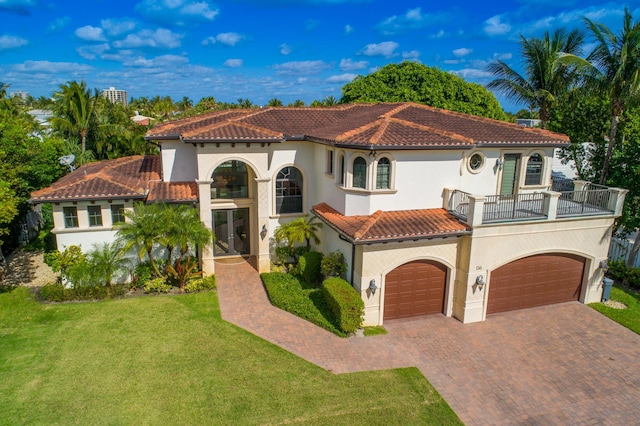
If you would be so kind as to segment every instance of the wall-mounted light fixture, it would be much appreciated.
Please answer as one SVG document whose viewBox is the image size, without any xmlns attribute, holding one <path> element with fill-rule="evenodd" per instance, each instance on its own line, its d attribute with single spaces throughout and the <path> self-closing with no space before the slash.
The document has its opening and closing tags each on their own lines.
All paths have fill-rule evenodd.
<svg viewBox="0 0 640 426">
<path fill-rule="evenodd" d="M 263 224 L 261 231 L 261 233 L 262 233 L 266 234 L 268 231 L 267 226 L 266 228 L 266 224 Z"/>
<path fill-rule="evenodd" d="M 476 277 L 475 283 L 481 291 L 485 284 L 484 278 L 482 275 L 480 275 Z"/>
<path fill-rule="evenodd" d="M 369 284 L 369 290 L 371 290 L 372 295 L 375 295 L 375 293 L 378 287 L 376 286 L 375 279 L 372 279 Z"/>
<path fill-rule="evenodd" d="M 497 158 L 496 161 L 495 167 L 498 169 L 502 169 L 502 168 L 504 164 L 504 160 L 501 158 Z"/>
<path fill-rule="evenodd" d="M 377 156 L 377 152 L 374 150 L 372 151 L 370 151 L 368 155 L 371 157 L 375 158 Z"/>
<path fill-rule="evenodd" d="M 604 269 L 609 269 L 608 260 L 604 259 L 606 260 L 601 260 L 599 263 L 599 268 Z"/>
</svg>

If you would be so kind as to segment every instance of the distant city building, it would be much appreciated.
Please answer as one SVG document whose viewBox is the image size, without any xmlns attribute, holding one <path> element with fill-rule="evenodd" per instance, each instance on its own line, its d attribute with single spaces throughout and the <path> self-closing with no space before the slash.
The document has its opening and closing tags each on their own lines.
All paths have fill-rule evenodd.
<svg viewBox="0 0 640 426">
<path fill-rule="evenodd" d="M 28 113 L 35 118 L 38 123 L 46 129 L 50 127 L 49 119 L 53 117 L 53 113 L 51 110 L 37 109 L 33 109 L 28 111 Z"/>
<path fill-rule="evenodd" d="M 102 91 L 102 96 L 108 99 L 114 103 L 120 103 L 126 106 L 128 105 L 127 94 L 126 90 L 116 90 L 115 87 L 111 87 Z"/>
<path fill-rule="evenodd" d="M 27 97 L 28 99 L 29 93 L 24 91 L 18 90 L 14 91 L 9 94 L 10 98 L 19 97 L 26 101 Z"/>
</svg>

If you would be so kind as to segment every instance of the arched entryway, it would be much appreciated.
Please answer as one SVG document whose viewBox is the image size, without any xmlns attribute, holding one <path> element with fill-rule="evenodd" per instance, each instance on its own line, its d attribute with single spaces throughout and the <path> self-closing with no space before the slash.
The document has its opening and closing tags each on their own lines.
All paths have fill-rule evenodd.
<svg viewBox="0 0 640 426">
<path fill-rule="evenodd" d="M 251 255 L 253 248 L 252 240 L 256 222 L 254 218 L 256 214 L 255 197 L 256 192 L 255 181 L 255 173 L 245 162 L 238 160 L 228 160 L 217 166 L 211 175 L 211 194 L 212 226 L 216 237 L 213 248 L 214 256 L 245 255 Z"/>
<path fill-rule="evenodd" d="M 402 265 L 389 272 L 385 278 L 384 311 L 384 320 L 417 316 L 438 313 L 442 313 L 444 309 L 447 274 L 447 267 L 439 262 L 428 260 L 416 260 Z"/>
<path fill-rule="evenodd" d="M 490 278 L 487 307 L 487 314 L 579 300 L 582 288 L 585 263 L 585 258 L 571 254 L 551 253 L 526 257 L 509 263 L 493 271 Z"/>
</svg>

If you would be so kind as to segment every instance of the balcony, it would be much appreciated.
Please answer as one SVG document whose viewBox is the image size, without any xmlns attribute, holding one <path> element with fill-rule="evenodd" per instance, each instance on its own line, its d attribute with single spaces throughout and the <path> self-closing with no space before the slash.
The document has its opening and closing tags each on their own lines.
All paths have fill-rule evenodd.
<svg viewBox="0 0 640 426">
<path fill-rule="evenodd" d="M 572 190 L 554 191 L 547 191 L 508 195 L 494 195 L 482 196 L 470 194 L 461 190 L 445 189 L 445 207 L 455 216 L 472 226 L 486 224 L 520 221 L 552 220 L 563 218 L 609 215 L 619 216 L 622 211 L 626 190 L 615 188 L 610 188 L 583 181 L 574 181 Z"/>
</svg>

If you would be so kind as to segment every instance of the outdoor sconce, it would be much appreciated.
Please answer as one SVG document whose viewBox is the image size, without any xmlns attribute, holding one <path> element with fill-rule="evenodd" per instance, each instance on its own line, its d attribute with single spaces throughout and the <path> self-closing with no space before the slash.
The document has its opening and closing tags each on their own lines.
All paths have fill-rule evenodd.
<svg viewBox="0 0 640 426">
<path fill-rule="evenodd" d="M 501 169 L 504 163 L 504 160 L 502 158 L 498 158 L 496 161 L 495 167 L 498 169 Z"/>
<path fill-rule="evenodd" d="M 484 279 L 482 275 L 480 275 L 476 277 L 475 283 L 482 291 L 482 289 L 485 284 L 485 283 Z"/>
<path fill-rule="evenodd" d="M 378 287 L 376 286 L 375 279 L 372 279 L 369 284 L 369 288 L 371 291 L 372 295 L 375 295 L 375 293 Z"/>
<path fill-rule="evenodd" d="M 267 226 L 266 228 L 266 224 L 263 224 L 261 231 L 261 233 L 262 233 L 266 234 L 268 231 Z"/>
<path fill-rule="evenodd" d="M 608 269 L 608 260 L 604 259 L 606 260 L 601 260 L 599 263 L 599 268 L 604 269 Z"/>
<path fill-rule="evenodd" d="M 377 152 L 374 150 L 375 151 L 370 151 L 368 155 L 371 157 L 375 158 L 377 156 Z"/>
</svg>

